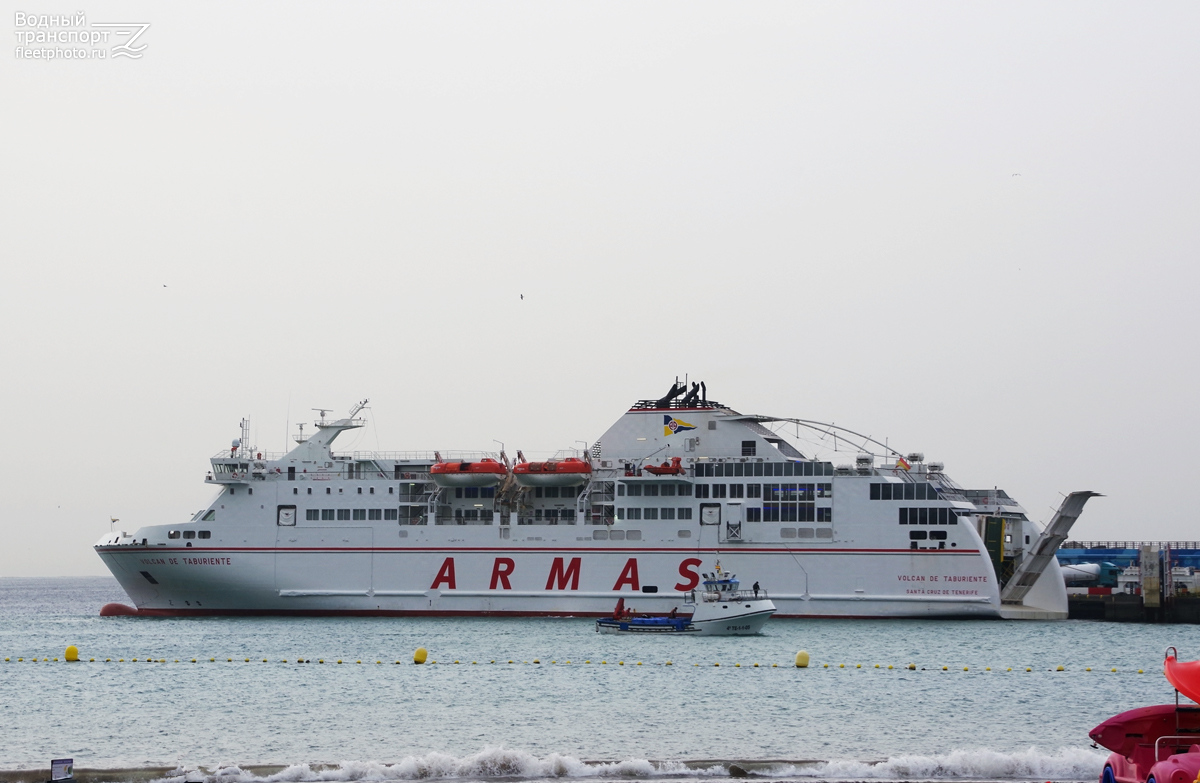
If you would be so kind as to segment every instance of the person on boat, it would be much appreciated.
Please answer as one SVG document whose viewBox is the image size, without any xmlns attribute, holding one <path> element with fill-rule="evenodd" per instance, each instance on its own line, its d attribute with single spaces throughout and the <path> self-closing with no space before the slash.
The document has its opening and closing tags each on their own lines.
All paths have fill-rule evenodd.
<svg viewBox="0 0 1200 783">
<path fill-rule="evenodd" d="M 760 586 L 757 580 L 752 587 L 755 599 L 757 599 L 759 594 Z"/>
<path fill-rule="evenodd" d="M 676 619 L 677 615 L 677 607 L 674 607 L 669 614 L 669 618 L 672 619 Z"/>
</svg>

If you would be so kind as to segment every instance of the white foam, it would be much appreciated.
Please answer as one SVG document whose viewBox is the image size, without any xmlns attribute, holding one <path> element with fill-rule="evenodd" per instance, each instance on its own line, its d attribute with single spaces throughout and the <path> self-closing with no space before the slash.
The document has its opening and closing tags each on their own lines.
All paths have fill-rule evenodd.
<svg viewBox="0 0 1200 783">
<path fill-rule="evenodd" d="M 1097 780 L 1107 755 L 1083 748 L 1062 748 L 1051 754 L 1031 748 L 1022 752 L 1004 753 L 983 749 L 953 751 L 944 755 L 922 756 L 896 756 L 881 762 L 871 763 L 852 760 L 837 760 L 802 766 L 782 765 L 769 770 L 770 776 L 833 779 L 935 780 L 939 779 L 986 780 L 1090 781 Z"/>
<path fill-rule="evenodd" d="M 577 758 L 555 753 L 540 758 L 524 751 L 501 748 L 488 748 L 462 758 L 436 752 L 418 756 L 409 756 L 390 764 L 374 761 L 347 761 L 335 766 L 293 765 L 265 778 L 233 765 L 210 770 L 178 768 L 161 780 L 165 783 L 306 783 L 352 781 L 397 781 L 437 779 L 487 780 L 492 779 L 538 780 L 564 778 L 701 778 L 724 777 L 729 775 L 728 764 L 715 764 L 699 769 L 682 762 L 655 762 L 634 757 L 610 762 L 584 762 Z M 924 756 L 896 756 L 881 762 L 838 760 L 800 764 L 777 764 L 762 769 L 747 763 L 754 777 L 838 780 L 888 780 L 1091 781 L 1097 778 L 1106 756 L 1083 748 L 1064 748 L 1051 755 L 1034 748 L 1021 752 L 1004 753 L 983 749 L 954 751 L 944 755 Z"/>
</svg>

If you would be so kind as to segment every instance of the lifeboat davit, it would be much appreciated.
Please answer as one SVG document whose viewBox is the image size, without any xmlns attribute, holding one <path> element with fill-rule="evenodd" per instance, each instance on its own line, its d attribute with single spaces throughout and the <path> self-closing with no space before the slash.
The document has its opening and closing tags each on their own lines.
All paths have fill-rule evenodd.
<svg viewBox="0 0 1200 783">
<path fill-rule="evenodd" d="M 444 461 L 435 463 L 430 470 L 432 479 L 439 487 L 487 487 L 497 485 L 503 481 L 508 471 L 504 464 L 492 459 L 485 459 L 473 462 L 461 461 Z"/>
<path fill-rule="evenodd" d="M 643 467 L 644 470 L 654 475 L 684 475 L 685 469 L 681 464 L 681 458 L 675 457 L 668 462 L 664 462 L 660 465 L 656 466 L 650 465 Z"/>
<path fill-rule="evenodd" d="M 575 486 L 585 483 L 590 479 L 592 470 L 590 463 L 574 458 L 542 462 L 521 462 L 514 467 L 513 474 L 518 484 L 529 487 L 552 487 Z"/>
</svg>

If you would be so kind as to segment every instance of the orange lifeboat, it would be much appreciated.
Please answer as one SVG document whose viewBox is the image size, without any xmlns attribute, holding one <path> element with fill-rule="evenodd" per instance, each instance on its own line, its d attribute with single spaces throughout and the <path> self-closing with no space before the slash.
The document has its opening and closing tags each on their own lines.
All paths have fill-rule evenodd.
<svg viewBox="0 0 1200 783">
<path fill-rule="evenodd" d="M 439 487 L 482 487 L 495 486 L 503 481 L 508 472 L 505 465 L 495 460 L 486 458 L 475 462 L 459 461 L 443 461 L 435 463 L 430 470 L 431 477 Z"/>
<path fill-rule="evenodd" d="M 590 479 L 592 470 L 590 463 L 574 458 L 541 462 L 520 462 L 512 470 L 518 484 L 529 487 L 552 487 L 575 486 L 582 484 Z"/>
<path fill-rule="evenodd" d="M 675 457 L 668 462 L 664 462 L 658 466 L 644 466 L 644 470 L 654 475 L 684 475 L 685 469 L 681 464 L 681 458 Z"/>
</svg>

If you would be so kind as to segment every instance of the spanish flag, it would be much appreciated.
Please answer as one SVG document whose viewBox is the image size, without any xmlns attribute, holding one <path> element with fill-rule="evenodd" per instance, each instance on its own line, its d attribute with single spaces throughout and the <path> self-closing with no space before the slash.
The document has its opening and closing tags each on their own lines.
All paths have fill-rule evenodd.
<svg viewBox="0 0 1200 783">
<path fill-rule="evenodd" d="M 897 466 L 907 471 L 910 469 L 911 465 L 902 457 L 898 457 Z"/>
</svg>

